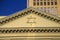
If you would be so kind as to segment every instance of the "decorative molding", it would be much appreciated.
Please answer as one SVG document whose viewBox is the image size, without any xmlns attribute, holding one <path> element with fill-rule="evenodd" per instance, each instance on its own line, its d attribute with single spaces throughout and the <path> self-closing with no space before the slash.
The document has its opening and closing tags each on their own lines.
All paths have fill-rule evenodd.
<svg viewBox="0 0 60 40">
<path fill-rule="evenodd" d="M 48 19 L 55 22 L 60 24 L 60 18 L 55 16 L 50 15 L 43 12 L 35 9 L 33 8 L 27 8 L 27 9 L 22 11 L 22 12 L 14 14 L 11 15 L 0 20 L 0 25 L 2 25 L 14 20 L 18 19 L 19 18 L 27 15 L 32 13 L 44 18 Z"/>
<path fill-rule="evenodd" d="M 45 38 L 43 38 L 37 37 L 39 38 L 35 37 L 22 37 L 24 38 L 20 37 L 2 37 L 4 38 L 0 38 L 0 40 L 60 40 L 60 38 L 47 38 L 49 37 Z"/>
<path fill-rule="evenodd" d="M 48 28 L 44 27 L 23 27 L 21 28 L 0 28 L 0 33 L 60 33 L 60 28 L 56 28 L 50 27 L 51 28 L 47 27 Z"/>
<path fill-rule="evenodd" d="M 31 16 L 27 18 L 27 24 L 30 24 L 32 26 L 34 24 L 36 24 L 36 20 L 35 22 L 36 18 L 37 17 L 33 17 Z"/>
</svg>

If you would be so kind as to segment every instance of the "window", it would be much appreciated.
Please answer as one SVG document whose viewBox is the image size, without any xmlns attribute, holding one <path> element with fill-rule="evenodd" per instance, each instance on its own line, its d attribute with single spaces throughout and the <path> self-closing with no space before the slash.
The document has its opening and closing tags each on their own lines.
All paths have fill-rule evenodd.
<svg viewBox="0 0 60 40">
<path fill-rule="evenodd" d="M 57 2 L 57 0 L 53 0 L 56 2 Z"/>
<path fill-rule="evenodd" d="M 33 6 L 36 6 L 36 0 L 33 0 Z"/>
<path fill-rule="evenodd" d="M 47 2 L 48 5 L 50 5 L 50 2 Z"/>
<path fill-rule="evenodd" d="M 46 0 L 49 1 L 51 0 Z"/>
<path fill-rule="evenodd" d="M 44 12 L 46 12 L 46 7 L 44 7 Z"/>
<path fill-rule="evenodd" d="M 39 0 L 41 1 L 43 0 Z"/>
<path fill-rule="evenodd" d="M 50 8 L 49 6 L 47 11 L 48 11 L 49 14 L 50 12 Z"/>
<path fill-rule="evenodd" d="M 57 2 L 55 2 L 55 5 L 57 5 Z"/>
<path fill-rule="evenodd" d="M 44 8 L 40 7 L 39 10 L 43 11 L 43 9 Z"/>
<path fill-rule="evenodd" d="M 32 0 L 35 1 L 37 0 Z"/>
<path fill-rule="evenodd" d="M 36 2 L 33 2 L 33 5 L 36 6 Z"/>
<path fill-rule="evenodd" d="M 47 0 L 43 0 L 45 1 Z"/>
<path fill-rule="evenodd" d="M 52 7 L 51 10 L 52 15 L 54 15 L 54 7 Z"/>
<path fill-rule="evenodd" d="M 44 5 L 46 5 L 46 2 L 44 2 Z"/>
<path fill-rule="evenodd" d="M 51 2 L 51 5 L 53 5 L 53 2 Z"/>
<path fill-rule="evenodd" d="M 50 0 L 52 1 L 54 0 Z"/>
<path fill-rule="evenodd" d="M 39 2 L 37 2 L 37 6 L 39 6 Z"/>
<path fill-rule="evenodd" d="M 58 9 L 59 8 L 55 7 L 55 12 L 54 10 L 56 17 L 58 14 Z"/>
<path fill-rule="evenodd" d="M 54 4 L 57 5 L 57 0 L 54 0 Z"/>
<path fill-rule="evenodd" d="M 40 5 L 43 5 L 43 2 L 40 2 Z"/>
<path fill-rule="evenodd" d="M 40 0 L 36 0 L 38 1 Z"/>
</svg>

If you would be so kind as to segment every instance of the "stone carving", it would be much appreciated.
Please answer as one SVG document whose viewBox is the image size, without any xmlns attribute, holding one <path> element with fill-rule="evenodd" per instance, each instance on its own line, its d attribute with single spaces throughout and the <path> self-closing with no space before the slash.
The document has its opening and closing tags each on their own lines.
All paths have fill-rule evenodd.
<svg viewBox="0 0 60 40">
<path fill-rule="evenodd" d="M 34 23 L 35 26 L 36 22 L 35 19 L 36 21 L 36 17 L 33 17 L 31 16 L 27 18 L 27 23 L 31 25 L 31 27 Z"/>
</svg>

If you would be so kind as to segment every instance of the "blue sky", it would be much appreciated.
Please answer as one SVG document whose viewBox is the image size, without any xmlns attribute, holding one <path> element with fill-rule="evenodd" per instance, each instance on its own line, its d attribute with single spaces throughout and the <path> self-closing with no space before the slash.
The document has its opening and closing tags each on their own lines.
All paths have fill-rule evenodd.
<svg viewBox="0 0 60 40">
<path fill-rule="evenodd" d="M 27 0 L 0 0 L 0 16 L 7 16 L 11 14 L 15 13 L 24 9 L 27 8 Z"/>
</svg>

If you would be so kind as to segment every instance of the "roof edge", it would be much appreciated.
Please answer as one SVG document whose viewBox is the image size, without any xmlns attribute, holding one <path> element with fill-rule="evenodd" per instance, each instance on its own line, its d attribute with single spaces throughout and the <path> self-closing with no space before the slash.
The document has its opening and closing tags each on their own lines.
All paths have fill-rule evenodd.
<svg viewBox="0 0 60 40">
<path fill-rule="evenodd" d="M 15 19 L 23 16 L 29 13 L 29 12 L 32 13 L 36 14 L 40 16 L 48 19 L 56 22 L 60 24 L 60 17 L 54 16 L 53 16 L 50 14 L 45 13 L 42 11 L 37 10 L 36 8 L 30 7 L 31 8 L 27 8 L 22 11 L 16 13 L 8 16 L 4 18 L 0 19 L 0 25 L 4 24 L 11 21 Z"/>
</svg>

